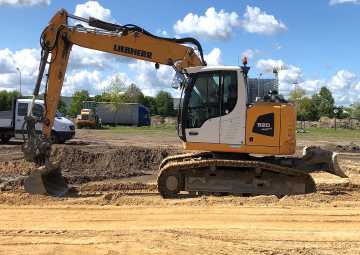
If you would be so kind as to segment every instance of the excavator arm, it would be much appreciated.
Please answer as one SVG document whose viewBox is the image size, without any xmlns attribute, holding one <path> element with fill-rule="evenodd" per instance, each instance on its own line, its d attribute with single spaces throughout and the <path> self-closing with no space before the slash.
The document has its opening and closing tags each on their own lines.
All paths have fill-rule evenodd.
<svg viewBox="0 0 360 255">
<path fill-rule="evenodd" d="M 177 72 L 182 72 L 185 67 L 202 66 L 206 65 L 200 43 L 195 38 L 165 38 L 154 35 L 135 25 L 119 25 L 106 22 L 93 18 L 86 19 L 69 14 L 64 10 L 59 10 L 52 19 L 41 35 L 41 44 L 42 50 L 40 68 L 33 95 L 33 105 L 43 83 L 43 78 L 46 67 L 48 64 L 48 74 L 45 87 L 45 113 L 41 121 L 43 124 L 42 138 L 34 137 L 34 131 L 35 121 L 30 110 L 27 117 L 28 140 L 24 147 L 24 152 L 27 159 L 31 161 L 36 161 L 41 163 L 45 160 L 50 149 L 50 137 L 56 111 L 60 97 L 66 71 L 72 46 L 77 45 L 83 47 L 113 54 L 146 61 L 154 62 L 157 69 L 160 64 L 172 66 Z M 77 20 L 86 25 L 69 25 L 69 19 Z M 199 53 L 195 53 L 194 49 L 184 44 L 190 44 L 195 45 Z"/>
<path fill-rule="evenodd" d="M 60 96 L 72 47 L 74 45 L 127 57 L 155 63 L 155 68 L 159 68 L 160 64 L 172 66 L 176 72 L 183 73 L 184 68 L 189 67 L 206 65 L 200 43 L 195 38 L 164 38 L 152 34 L 142 28 L 132 24 L 124 25 L 113 24 L 93 18 L 86 19 L 72 15 L 62 9 L 56 13 L 42 33 L 40 41 L 42 49 L 40 67 L 33 94 L 31 106 L 25 119 L 27 134 L 23 149 L 25 159 L 42 166 L 25 180 L 25 190 L 30 193 L 45 194 L 60 196 L 67 192 L 67 186 L 59 168 L 55 163 L 50 161 L 51 145 L 51 133 Z M 45 104 L 45 110 L 43 116 L 39 119 L 31 114 L 41 86 L 45 84 L 44 98 Z M 36 122 L 41 122 L 43 126 L 41 135 L 37 134 L 35 128 Z M 70 19 L 80 21 L 78 25 L 69 22 Z M 191 44 L 197 48 L 198 54 L 193 48 L 187 45 Z M 43 76 L 48 66 L 46 80 Z"/>
</svg>

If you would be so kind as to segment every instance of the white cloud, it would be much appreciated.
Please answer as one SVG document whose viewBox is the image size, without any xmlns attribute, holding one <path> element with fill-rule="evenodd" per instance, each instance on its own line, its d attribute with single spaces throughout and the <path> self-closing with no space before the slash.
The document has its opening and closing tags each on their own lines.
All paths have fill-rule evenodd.
<svg viewBox="0 0 360 255">
<path fill-rule="evenodd" d="M 69 63 L 69 68 L 75 69 L 88 68 L 92 67 L 95 68 L 104 69 L 108 62 L 106 61 L 110 54 L 106 54 L 106 53 L 81 47 L 74 45 L 71 52 Z"/>
<path fill-rule="evenodd" d="M 302 81 L 302 70 L 298 67 L 292 65 L 288 65 L 290 66 L 286 66 L 283 70 L 280 70 L 278 74 L 279 80 L 281 83 L 288 84 L 293 84 L 298 83 Z"/>
<path fill-rule="evenodd" d="M 160 65 L 160 68 L 156 70 L 153 63 L 137 60 L 136 62 L 129 64 L 129 68 L 135 72 L 134 83 L 142 90 L 144 94 L 153 96 L 160 90 L 164 90 L 169 92 L 175 95 L 177 90 L 171 88 L 172 82 L 175 72 L 170 66 L 164 65 Z"/>
<path fill-rule="evenodd" d="M 222 64 L 221 51 L 219 48 L 214 48 L 210 53 L 204 56 L 205 60 L 209 66 L 213 66 L 220 65 Z"/>
<path fill-rule="evenodd" d="M 319 80 L 306 80 L 298 85 L 307 91 L 309 95 L 313 94 L 319 91 L 321 87 L 325 86 L 329 88 L 332 93 L 335 100 L 336 104 L 341 105 L 348 105 L 360 101 L 360 82 L 357 76 L 353 73 L 347 70 L 340 70 L 328 80 L 323 79 Z"/>
<path fill-rule="evenodd" d="M 261 71 L 265 73 L 272 73 L 274 69 L 274 68 L 279 69 L 284 69 L 285 67 L 285 65 L 283 61 L 282 60 L 266 59 L 262 59 L 257 62 L 256 67 Z"/>
<path fill-rule="evenodd" d="M 311 95 L 318 92 L 319 91 L 321 87 L 326 86 L 326 81 L 321 79 L 316 79 L 318 80 L 306 80 L 302 82 L 301 82 L 297 85 L 306 91 L 308 95 Z"/>
<path fill-rule="evenodd" d="M 0 89 L 14 90 L 19 88 L 19 74 L 15 68 L 19 68 L 21 72 L 22 78 L 22 90 L 23 94 L 30 94 L 32 91 L 34 86 L 38 68 L 39 64 L 40 54 L 40 50 L 36 49 L 24 49 L 14 52 L 8 49 L 0 49 Z"/>
<path fill-rule="evenodd" d="M 69 63 L 69 68 L 72 69 L 95 68 L 100 70 L 104 70 L 113 68 L 119 63 L 130 63 L 134 61 L 133 59 L 122 56 L 99 51 L 81 47 L 74 45 L 71 52 Z"/>
<path fill-rule="evenodd" d="M 114 20 L 111 15 L 111 10 L 105 8 L 96 1 L 88 1 L 83 4 L 80 4 L 76 5 L 75 10 L 75 15 L 78 16 L 85 18 L 93 17 L 102 20 L 110 22 L 113 22 Z"/>
<path fill-rule="evenodd" d="M 246 32 L 269 35 L 278 33 L 287 29 L 286 25 L 283 22 L 276 19 L 274 15 L 271 15 L 262 10 L 258 7 L 247 6 L 242 21 L 239 17 L 238 13 L 234 12 L 227 12 L 221 9 L 218 13 L 214 7 L 208 8 L 204 15 L 200 15 L 189 13 L 181 20 L 178 20 L 174 26 L 174 29 L 177 34 L 192 34 L 197 36 L 201 36 L 212 39 L 223 40 L 230 39 L 234 28 L 242 27 Z"/>
<path fill-rule="evenodd" d="M 360 0 L 330 0 L 329 4 L 331 5 L 344 4 L 348 3 L 351 4 L 360 4 Z"/>
<path fill-rule="evenodd" d="M 96 70 L 92 71 L 85 70 L 81 70 L 81 71 L 72 72 L 67 74 L 64 81 L 62 92 L 63 95 L 72 95 L 75 91 L 82 90 L 87 90 L 91 96 L 98 93 L 97 86 L 101 81 L 101 77 L 100 72 Z"/>
<path fill-rule="evenodd" d="M 250 33 L 256 33 L 261 34 L 270 35 L 283 31 L 287 29 L 286 25 L 282 22 L 277 20 L 273 15 L 268 14 L 264 11 L 261 11 L 261 9 L 257 7 L 247 6 L 243 21 L 242 20 L 242 25 L 245 30 Z"/>
<path fill-rule="evenodd" d="M 0 0 L 0 7 L 1 5 L 18 6 L 28 6 L 45 5 L 50 5 L 51 1 L 52 0 Z"/>
<path fill-rule="evenodd" d="M 82 90 L 87 90 L 91 96 L 97 95 L 102 93 L 110 89 L 110 84 L 115 80 L 119 80 L 124 83 L 125 86 L 129 86 L 133 82 L 126 73 L 118 73 L 111 70 L 112 72 L 105 74 L 101 71 L 97 70 L 89 70 L 84 69 L 80 70 L 69 70 L 65 78 L 62 91 L 62 95 L 71 96 L 75 91 Z"/>
<path fill-rule="evenodd" d="M 238 14 L 235 12 L 226 12 L 221 9 L 218 13 L 214 7 L 209 7 L 205 13 L 205 15 L 201 16 L 192 13 L 188 13 L 182 20 L 178 20 L 174 26 L 174 29 L 177 34 L 184 34 L 184 33 L 197 35 L 198 36 L 203 36 L 207 38 L 224 40 L 230 38 L 233 29 L 239 26 L 240 22 Z"/>
<path fill-rule="evenodd" d="M 11 73 L 16 72 L 16 66 L 15 61 L 13 57 L 13 53 L 7 48 L 6 49 L 0 50 L 0 74 L 5 73 Z"/>
<path fill-rule="evenodd" d="M 345 70 L 339 70 L 331 79 L 329 82 L 329 87 L 334 90 L 340 90 L 347 89 L 353 85 L 355 85 L 356 79 L 357 81 L 357 76 L 349 71 Z"/>
<path fill-rule="evenodd" d="M 327 84 L 329 88 L 332 92 L 337 104 L 348 104 L 360 101 L 360 87 L 359 85 L 360 83 L 357 76 L 353 73 L 347 70 L 339 70 L 327 83 Z"/>
<path fill-rule="evenodd" d="M 256 57 L 260 52 L 261 51 L 257 49 L 253 49 L 249 48 L 250 49 L 247 49 L 241 53 L 241 56 L 242 58 L 247 57 L 248 60 L 256 58 Z"/>
<path fill-rule="evenodd" d="M 256 67 L 262 72 L 266 74 L 273 74 L 273 70 L 276 69 L 278 70 L 279 88 L 280 93 L 285 94 L 283 95 L 288 95 L 290 91 L 294 88 L 294 84 L 297 84 L 303 81 L 303 74 L 301 68 L 298 67 L 293 65 L 289 65 L 285 64 L 283 60 L 279 59 L 280 60 L 268 59 L 262 59 L 257 62 Z"/>
</svg>

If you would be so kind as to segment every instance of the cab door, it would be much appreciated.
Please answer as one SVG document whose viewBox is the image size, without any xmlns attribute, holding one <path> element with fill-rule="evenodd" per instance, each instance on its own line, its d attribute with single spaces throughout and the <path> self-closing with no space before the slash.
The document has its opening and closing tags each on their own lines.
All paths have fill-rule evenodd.
<svg viewBox="0 0 360 255">
<path fill-rule="evenodd" d="M 25 122 L 24 118 L 27 114 L 28 108 L 28 103 L 22 102 L 17 102 L 16 106 L 15 123 L 15 137 L 19 139 L 22 139 L 23 135 L 22 135 L 25 131 L 23 128 L 24 120 Z"/>
<path fill-rule="evenodd" d="M 222 78 L 221 110 L 220 127 L 220 143 L 228 145 L 234 148 L 238 148 L 245 143 L 246 111 L 246 101 L 245 84 L 244 77 L 242 73 L 234 70 L 235 71 L 223 71 L 221 76 Z"/>
<path fill-rule="evenodd" d="M 186 116 L 185 125 L 186 141 L 189 142 L 213 143 L 218 144 L 220 137 L 220 96 L 220 72 L 202 72 L 195 75 L 192 85 L 186 108 Z"/>
<path fill-rule="evenodd" d="M 30 107 L 30 103 L 24 102 L 18 102 L 16 107 L 15 126 L 15 137 L 18 139 L 23 139 L 23 134 L 26 134 L 26 125 L 24 125 L 25 120 L 25 116 L 26 116 L 28 112 L 28 108 Z M 36 103 L 33 110 L 32 114 L 36 117 L 40 118 L 42 115 L 44 110 L 42 105 Z M 35 128 L 38 133 L 41 133 L 42 128 L 42 124 L 40 123 L 36 123 Z"/>
</svg>

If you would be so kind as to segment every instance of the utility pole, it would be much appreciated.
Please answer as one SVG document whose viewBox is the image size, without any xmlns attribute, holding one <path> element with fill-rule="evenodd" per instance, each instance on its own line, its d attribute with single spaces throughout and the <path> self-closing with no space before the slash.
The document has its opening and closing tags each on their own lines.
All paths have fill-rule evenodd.
<svg viewBox="0 0 360 255">
<path fill-rule="evenodd" d="M 19 90 L 21 96 L 21 88 L 22 82 L 21 71 L 19 67 L 16 68 L 16 69 L 19 73 L 19 83 L 20 81 L 19 87 L 20 85 Z"/>
</svg>

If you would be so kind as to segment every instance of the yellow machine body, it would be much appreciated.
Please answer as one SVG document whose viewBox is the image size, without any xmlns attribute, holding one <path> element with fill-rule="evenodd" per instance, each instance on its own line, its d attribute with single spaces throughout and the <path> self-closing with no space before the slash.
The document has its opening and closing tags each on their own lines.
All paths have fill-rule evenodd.
<svg viewBox="0 0 360 255">
<path fill-rule="evenodd" d="M 296 113 L 293 104 L 265 103 L 260 102 L 248 108 L 246 115 L 246 138 L 245 143 L 239 147 L 235 147 L 233 144 L 185 142 L 183 144 L 184 149 L 191 150 L 202 150 L 220 152 L 229 152 L 254 154 L 277 155 L 290 155 L 295 153 L 296 145 L 295 128 L 296 130 Z M 267 114 L 274 114 L 274 136 L 269 136 L 257 133 L 253 131 L 254 127 L 257 125 L 256 120 L 260 117 Z M 242 127 L 234 127 L 234 129 Z"/>
</svg>

